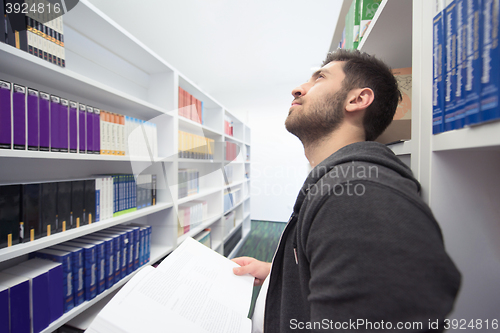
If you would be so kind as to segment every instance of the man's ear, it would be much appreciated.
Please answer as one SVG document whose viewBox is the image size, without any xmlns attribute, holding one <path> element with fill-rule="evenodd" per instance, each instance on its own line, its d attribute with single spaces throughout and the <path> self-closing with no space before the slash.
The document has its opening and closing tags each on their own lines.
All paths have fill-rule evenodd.
<svg viewBox="0 0 500 333">
<path fill-rule="evenodd" d="M 348 94 L 345 110 L 349 112 L 360 111 L 364 110 L 371 105 L 374 99 L 374 93 L 372 89 L 368 88 L 360 88 L 351 90 Z"/>
</svg>

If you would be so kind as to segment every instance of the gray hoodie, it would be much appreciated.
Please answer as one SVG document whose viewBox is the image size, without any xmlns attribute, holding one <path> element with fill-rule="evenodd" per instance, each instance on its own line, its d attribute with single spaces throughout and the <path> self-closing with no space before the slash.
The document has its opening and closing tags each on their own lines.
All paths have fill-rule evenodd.
<svg viewBox="0 0 500 333">
<path fill-rule="evenodd" d="M 445 317 L 452 309 L 460 285 L 461 275 L 445 251 L 441 231 L 430 209 L 420 198 L 420 185 L 408 167 L 404 164 L 384 145 L 373 142 L 358 142 L 342 148 L 330 156 L 312 170 L 298 195 L 292 215 L 283 233 L 273 262 L 266 301 L 264 332 L 319 332 L 331 330 L 365 332 L 403 331 L 411 332 L 442 331 Z"/>
</svg>

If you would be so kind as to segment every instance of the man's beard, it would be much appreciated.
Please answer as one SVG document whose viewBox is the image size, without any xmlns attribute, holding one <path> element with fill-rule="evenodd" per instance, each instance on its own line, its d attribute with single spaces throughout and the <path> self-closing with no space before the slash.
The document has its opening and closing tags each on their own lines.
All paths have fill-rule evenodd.
<svg viewBox="0 0 500 333">
<path fill-rule="evenodd" d="M 344 117 L 344 103 L 347 97 L 347 91 L 341 90 L 329 96 L 323 100 L 316 100 L 306 107 L 301 104 L 302 110 L 291 112 L 288 116 L 285 122 L 285 126 L 288 131 L 296 136 L 300 139 L 304 146 L 309 146 L 321 141 L 338 128 Z"/>
</svg>

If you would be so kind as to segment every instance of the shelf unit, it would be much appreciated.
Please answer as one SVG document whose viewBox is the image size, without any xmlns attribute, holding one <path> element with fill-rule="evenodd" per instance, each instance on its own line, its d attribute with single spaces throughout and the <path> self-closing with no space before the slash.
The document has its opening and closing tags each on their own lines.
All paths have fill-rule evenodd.
<svg viewBox="0 0 500 333">
<path fill-rule="evenodd" d="M 244 157 L 251 144 L 249 127 L 217 101 L 86 0 L 81 0 L 78 5 L 64 16 L 66 68 L 58 67 L 8 45 L 0 43 L 0 79 L 9 81 L 111 112 L 129 116 L 155 123 L 158 129 L 158 157 L 109 156 L 31 151 L 0 150 L 0 184 L 76 179 L 98 174 L 131 173 L 157 173 L 157 202 L 155 206 L 46 237 L 28 243 L 16 244 L 11 247 L 0 249 L 0 271 L 27 259 L 28 253 L 120 224 L 134 223 L 153 226 L 150 264 L 159 260 L 175 249 L 186 237 L 193 236 L 207 228 L 212 229 L 212 249 L 224 254 L 224 240 L 222 232 L 224 190 L 239 187 L 245 194 L 244 198 L 234 210 L 239 214 L 239 226 L 243 225 L 245 231 L 240 245 L 250 231 L 250 199 L 249 192 L 250 180 L 244 176 L 251 163 Z M 213 160 L 197 160 L 178 157 L 178 130 L 214 139 L 216 144 Z M 122 285 L 132 277 L 133 273 L 94 299 L 84 303 L 67 313 L 45 329 L 44 333 L 52 332 L 68 321 L 84 318 L 89 321 Z M 177 238 L 178 206 L 195 200 L 207 200 L 210 216 L 187 234 Z M 178 87 L 182 88 L 204 103 L 205 121 L 202 125 L 178 115 Z M 192 168 L 200 171 L 200 188 L 198 194 L 178 199 L 178 170 L 182 168 Z M 224 161 L 224 144 L 227 140 L 238 144 L 241 150 L 234 161 Z M 227 137 L 223 130 L 223 119 L 227 116 L 235 122 L 234 137 Z M 226 185 L 224 181 L 224 168 L 227 164 L 234 167 L 234 183 Z"/>
<path fill-rule="evenodd" d="M 368 35 L 360 44 L 361 50 L 373 54 L 387 62 L 393 68 L 412 66 L 412 140 L 389 146 L 397 155 L 408 163 L 422 186 L 422 196 L 430 206 L 442 230 L 446 249 L 462 274 L 462 284 L 459 295 L 450 319 L 465 319 L 468 323 L 471 319 L 484 318 L 497 318 L 500 301 L 500 291 L 496 286 L 500 276 L 500 249 L 498 241 L 500 234 L 500 211 L 498 207 L 500 200 L 500 121 L 432 135 L 432 88 L 433 24 L 432 9 L 434 4 L 432 0 L 413 1 L 409 0 L 383 0 L 368 30 Z M 347 10 L 353 1 L 344 0 L 342 10 Z M 331 49 L 335 49 L 340 38 L 334 35 Z M 336 34 L 344 28 L 341 20 L 336 28 Z M 407 22 L 412 22 L 409 30 Z"/>
</svg>

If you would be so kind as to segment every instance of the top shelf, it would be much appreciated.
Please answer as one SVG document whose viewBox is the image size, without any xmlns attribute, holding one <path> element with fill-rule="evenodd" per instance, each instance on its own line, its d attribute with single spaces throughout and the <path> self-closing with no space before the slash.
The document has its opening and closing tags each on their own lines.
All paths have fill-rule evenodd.
<svg viewBox="0 0 500 333">
<path fill-rule="evenodd" d="M 118 54 L 125 60 L 148 74 L 162 73 L 168 71 L 174 71 L 173 67 L 133 36 L 121 27 L 98 9 L 87 0 L 80 0 L 76 7 L 64 15 L 64 24 L 71 27 L 101 46 Z"/>
<path fill-rule="evenodd" d="M 32 88 L 39 89 L 43 89 L 44 92 L 60 94 L 60 91 L 69 92 L 68 96 L 64 95 L 59 97 L 75 98 L 78 103 L 83 98 L 94 102 L 96 107 L 126 114 L 133 117 L 149 119 L 167 113 L 167 111 L 148 102 L 122 92 L 116 89 L 86 77 L 67 68 L 61 68 L 36 57 L 26 52 L 22 51 L 4 43 L 0 43 L 0 56 L 1 72 L 16 77 L 29 78 L 30 83 L 38 84 L 38 86 L 32 86 Z M 51 87 L 58 92 L 51 91 L 46 87 Z M 23 82 L 13 82 L 15 83 L 26 84 Z M 112 110 L 108 107 L 112 105 Z"/>
<path fill-rule="evenodd" d="M 403 68 L 412 66 L 412 39 L 407 37 L 412 35 L 412 0 L 383 0 L 380 5 L 363 39 L 357 48 L 362 51 L 376 56 L 384 61 L 393 68 Z M 332 40 L 330 51 L 336 50 L 341 39 L 343 30 L 345 25 L 345 17 L 351 5 L 353 0 L 344 0 L 341 9 L 337 24 Z"/>
<path fill-rule="evenodd" d="M 380 5 L 365 35 L 358 48 L 362 51 L 376 56 L 393 68 L 399 68 L 412 67 L 412 0 L 383 0 Z"/>
</svg>

